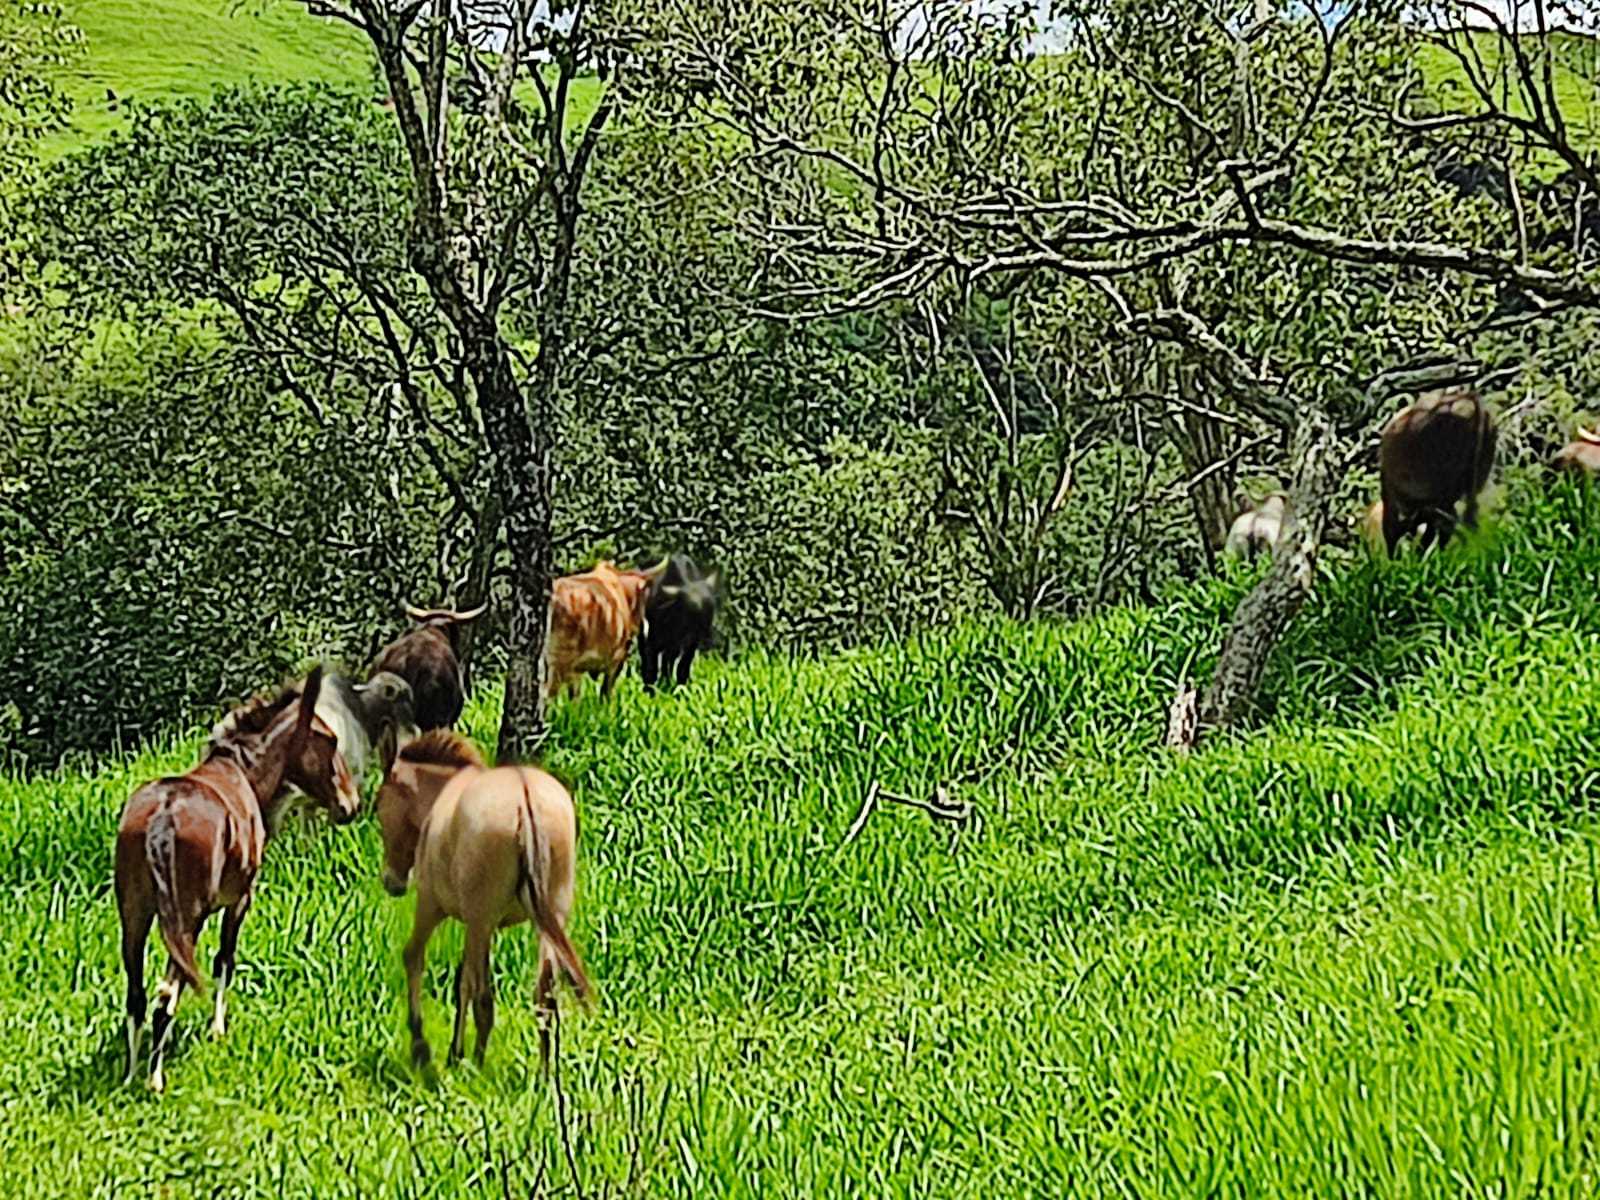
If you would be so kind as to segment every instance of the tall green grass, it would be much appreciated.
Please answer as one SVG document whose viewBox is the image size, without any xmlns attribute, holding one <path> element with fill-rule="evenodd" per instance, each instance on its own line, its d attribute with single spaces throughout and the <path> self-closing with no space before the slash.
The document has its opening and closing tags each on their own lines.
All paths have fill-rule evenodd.
<svg viewBox="0 0 1600 1200">
<path fill-rule="evenodd" d="M 1193 651 L 1208 652 L 1248 578 L 1243 574 L 1074 625 L 986 623 L 824 660 L 763 656 L 707 664 L 687 690 L 647 697 L 630 678 L 608 704 L 591 695 L 556 712 L 551 765 L 575 781 L 583 821 L 575 937 L 601 990 L 594 1013 L 564 1010 L 560 1084 L 538 1078 L 531 998 L 536 959 L 525 927 L 496 942 L 501 1014 L 488 1066 L 415 1074 L 407 1067 L 399 954 L 411 907 L 381 893 L 377 830 L 295 820 L 272 848 L 242 943 L 228 1039 L 210 1042 L 202 1004 L 184 1005 L 164 1099 L 121 1085 L 121 982 L 109 885 L 111 830 L 133 784 L 192 761 L 194 739 L 90 770 L 0 781 L 0 1028 L 0 1162 L 14 1194 L 453 1195 L 465 1187 L 610 1195 L 1595 1195 L 1597 1180 L 1600 731 L 1600 502 L 1568 491 L 1526 506 L 1473 542 L 1419 561 L 1335 563 L 1270 673 L 1260 724 L 1180 759 L 1157 748 L 1162 712 Z M 431 957 L 427 1032 L 442 1051 L 458 931 L 446 930 Z M 923 800 L 941 790 L 972 818 L 938 822 L 884 795 Z M 499 714 L 492 690 L 474 697 L 466 724 L 487 744 Z"/>
</svg>

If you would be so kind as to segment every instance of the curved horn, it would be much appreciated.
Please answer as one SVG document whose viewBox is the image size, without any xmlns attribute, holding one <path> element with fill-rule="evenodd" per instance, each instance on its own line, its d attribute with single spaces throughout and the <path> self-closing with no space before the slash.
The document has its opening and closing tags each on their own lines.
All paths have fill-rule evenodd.
<svg viewBox="0 0 1600 1200">
<path fill-rule="evenodd" d="M 1586 442 L 1593 444 L 1600 444 L 1600 428 L 1593 429 L 1579 428 L 1577 431 L 1577 439 Z"/>
<path fill-rule="evenodd" d="M 403 607 L 406 615 L 414 620 L 422 621 L 427 619 L 434 614 L 430 610 L 421 609 L 408 602 L 404 602 Z"/>
<path fill-rule="evenodd" d="M 462 622 L 469 621 L 475 619 L 486 611 L 488 604 L 486 601 L 475 608 L 465 611 L 455 611 L 450 614 L 455 621 Z"/>
</svg>

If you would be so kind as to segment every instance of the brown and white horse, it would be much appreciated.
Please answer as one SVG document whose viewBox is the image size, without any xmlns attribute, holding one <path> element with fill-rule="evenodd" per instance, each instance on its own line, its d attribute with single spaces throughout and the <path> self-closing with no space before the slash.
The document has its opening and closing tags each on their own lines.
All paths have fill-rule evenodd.
<svg viewBox="0 0 1600 1200">
<path fill-rule="evenodd" d="M 224 909 L 221 940 L 213 966 L 216 988 L 213 1036 L 225 1031 L 225 991 L 232 976 L 240 926 L 250 906 L 254 884 L 286 784 L 291 784 L 324 806 L 336 824 L 354 819 L 360 798 L 329 727 L 313 715 L 323 675 L 318 666 L 300 687 L 246 704 L 229 719 L 227 729 L 209 743 L 203 762 L 185 774 L 149 782 L 132 793 L 121 818 L 115 850 L 115 890 L 122 930 L 121 948 L 127 983 L 128 1081 L 134 1077 L 146 1004 L 143 970 L 145 946 L 152 922 L 157 921 L 170 958 L 153 1015 L 150 1086 L 159 1093 L 164 1087 L 162 1059 L 181 991 L 186 984 L 203 993 L 205 987 L 195 960 L 195 943 L 209 914 Z"/>
<path fill-rule="evenodd" d="M 496 930 L 532 919 L 541 941 L 538 995 L 541 1064 L 549 1061 L 549 1023 L 556 1015 L 553 990 L 555 968 L 560 967 L 582 999 L 591 990 L 584 968 L 565 930 L 574 894 L 577 822 L 572 796 L 556 778 L 532 766 L 487 767 L 468 738 L 442 729 L 424 735 L 402 748 L 377 800 L 385 852 L 383 883 L 391 895 L 403 895 L 409 879 L 416 884 L 417 901 L 412 934 L 403 952 L 408 984 L 408 1020 L 414 1064 L 425 1065 L 430 1055 L 421 1020 L 421 980 L 429 938 L 445 917 L 455 917 L 466 926 L 465 946 L 456 977 L 455 1025 L 448 1062 L 458 1061 L 464 1048 L 466 1010 L 473 1007 L 476 1032 L 475 1058 L 481 1065 L 493 1025 L 495 1002 L 489 951 Z"/>
</svg>

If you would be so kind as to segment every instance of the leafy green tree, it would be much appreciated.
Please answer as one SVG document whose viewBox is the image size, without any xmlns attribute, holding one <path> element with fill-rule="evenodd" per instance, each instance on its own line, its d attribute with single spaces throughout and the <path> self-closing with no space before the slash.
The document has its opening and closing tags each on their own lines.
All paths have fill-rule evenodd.
<svg viewBox="0 0 1600 1200">
<path fill-rule="evenodd" d="M 63 128 L 70 111 L 70 101 L 54 82 L 56 72 L 72 60 L 81 42 L 81 34 L 66 21 L 62 5 L 31 0 L 0 0 L 0 179 L 14 181 L 31 161 L 34 144 L 41 135 Z M 0 202 L 4 201 L 8 187 L 0 189 Z"/>
<path fill-rule="evenodd" d="M 1292 500 L 1282 552 L 1239 611 L 1198 709 L 1202 727 L 1230 725 L 1247 710 L 1276 640 L 1309 594 L 1335 494 L 1395 390 L 1458 375 L 1483 377 L 1486 365 L 1459 354 L 1472 326 L 1507 292 L 1539 307 L 1593 305 L 1599 296 L 1579 260 L 1530 257 L 1506 236 L 1513 222 L 1484 197 L 1462 202 L 1444 182 L 1400 103 L 1415 83 L 1418 41 L 1462 39 L 1447 26 L 1427 34 L 1399 4 L 1232 4 L 1224 10 L 1152 0 L 1050 6 L 1047 31 L 1035 6 L 934 5 L 913 14 L 865 0 L 856 5 L 666 4 L 654 34 L 661 95 L 730 130 L 751 152 L 751 228 L 790 273 L 773 284 L 798 314 L 868 308 L 950 287 L 964 294 L 1059 290 L 1059 280 L 1098 291 L 1120 319 L 1109 327 L 1151 349 L 1147 389 L 1192 407 L 1204 396 L 1207 422 L 1244 421 L 1246 427 L 1207 450 L 1193 427 L 1177 429 L 1197 478 L 1264 433 L 1276 444 Z M 1528 122 L 1508 109 L 1524 136 L 1560 139 L 1560 121 Z M 1522 71 L 1523 108 L 1538 113 L 1539 70 Z M 1221 524 L 1215 495 L 1200 516 L 1212 540 Z M 1450 115 L 1422 132 L 1479 124 Z"/>
</svg>

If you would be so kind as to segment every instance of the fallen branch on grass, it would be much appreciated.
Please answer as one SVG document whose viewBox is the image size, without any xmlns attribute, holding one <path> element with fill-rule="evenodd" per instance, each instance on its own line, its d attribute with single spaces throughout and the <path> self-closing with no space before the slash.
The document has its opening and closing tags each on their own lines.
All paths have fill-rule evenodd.
<svg viewBox="0 0 1600 1200">
<path fill-rule="evenodd" d="M 958 823 L 965 822 L 975 814 L 974 807 L 968 802 L 951 800 L 944 786 L 936 787 L 934 798 L 930 800 L 919 800 L 883 790 L 877 781 L 873 781 L 858 812 L 841 843 L 841 847 L 847 845 L 857 837 L 881 800 L 923 811 L 932 819 Z"/>
</svg>

